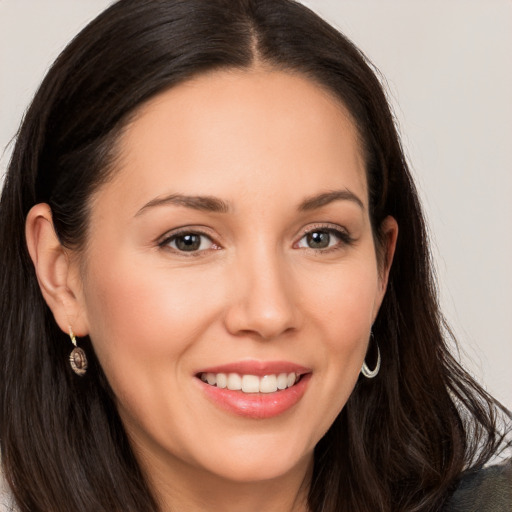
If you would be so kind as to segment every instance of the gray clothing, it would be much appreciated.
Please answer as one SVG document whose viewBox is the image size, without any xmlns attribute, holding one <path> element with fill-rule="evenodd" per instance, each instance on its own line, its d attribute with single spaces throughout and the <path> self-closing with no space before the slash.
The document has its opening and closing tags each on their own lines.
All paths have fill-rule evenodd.
<svg viewBox="0 0 512 512">
<path fill-rule="evenodd" d="M 444 508 L 442 512 L 512 512 L 512 459 L 505 462 L 475 471 L 469 471 L 463 474 L 458 485 L 457 489 Z"/>
</svg>

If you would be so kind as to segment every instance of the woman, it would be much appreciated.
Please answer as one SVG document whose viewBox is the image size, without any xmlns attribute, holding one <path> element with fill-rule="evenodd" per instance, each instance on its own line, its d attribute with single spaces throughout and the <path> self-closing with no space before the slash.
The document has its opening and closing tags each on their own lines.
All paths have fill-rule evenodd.
<svg viewBox="0 0 512 512">
<path fill-rule="evenodd" d="M 121 0 L 99 16 L 66 49 L 49 72 L 22 124 L 2 196 L 0 211 L 2 275 L 0 438 L 3 470 L 9 494 L 20 511 L 264 510 L 269 511 L 404 511 L 459 510 L 476 478 L 493 491 L 492 510 L 507 507 L 506 466 L 461 477 L 463 470 L 480 468 L 507 443 L 509 413 L 486 394 L 450 356 L 432 279 L 425 228 L 418 200 L 381 86 L 357 48 L 302 5 L 286 0 L 252 1 L 201 0 L 144 2 Z"/>
</svg>

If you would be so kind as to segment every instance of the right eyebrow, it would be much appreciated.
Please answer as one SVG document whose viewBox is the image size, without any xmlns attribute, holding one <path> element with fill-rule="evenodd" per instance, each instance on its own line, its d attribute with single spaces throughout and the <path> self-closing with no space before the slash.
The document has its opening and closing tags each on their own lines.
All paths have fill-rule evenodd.
<svg viewBox="0 0 512 512">
<path fill-rule="evenodd" d="M 146 203 L 143 207 L 139 209 L 135 216 L 139 216 L 150 208 L 169 205 L 180 206 L 202 211 L 221 213 L 228 213 L 231 209 L 227 202 L 219 198 L 212 196 L 191 196 L 180 194 L 171 194 L 163 197 L 157 197 Z"/>
</svg>

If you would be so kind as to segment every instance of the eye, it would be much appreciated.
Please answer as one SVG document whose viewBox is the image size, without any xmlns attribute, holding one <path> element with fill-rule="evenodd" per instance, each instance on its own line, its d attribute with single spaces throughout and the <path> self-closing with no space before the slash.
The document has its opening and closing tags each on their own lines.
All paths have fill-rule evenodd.
<svg viewBox="0 0 512 512">
<path fill-rule="evenodd" d="M 316 228 L 309 231 L 301 238 L 297 244 L 297 247 L 302 248 L 307 248 L 317 250 L 321 250 L 333 248 L 340 245 L 349 244 L 351 240 L 348 234 L 340 230 L 324 227 L 322 228 Z"/>
<path fill-rule="evenodd" d="M 210 237 L 204 234 L 193 232 L 183 232 L 174 234 L 168 237 L 159 244 L 163 247 L 170 247 L 170 248 L 180 252 L 197 252 L 202 251 L 216 247 Z"/>
</svg>

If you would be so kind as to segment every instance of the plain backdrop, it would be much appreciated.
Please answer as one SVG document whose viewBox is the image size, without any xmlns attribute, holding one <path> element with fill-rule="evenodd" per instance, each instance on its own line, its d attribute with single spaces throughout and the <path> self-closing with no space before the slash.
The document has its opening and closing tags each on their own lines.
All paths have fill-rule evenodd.
<svg viewBox="0 0 512 512">
<path fill-rule="evenodd" d="M 512 0 L 303 0 L 306 4 L 339 28 L 358 45 L 382 73 L 398 121 L 404 144 L 427 213 L 439 279 L 441 303 L 461 346 L 461 359 L 486 387 L 510 408 L 512 404 L 512 28 Z M 112 2 L 106 0 L 0 0 L 0 153 L 0 174 L 4 174 L 11 151 L 9 143 L 15 134 L 23 113 L 48 67 L 70 39 L 89 21 Z"/>
</svg>

